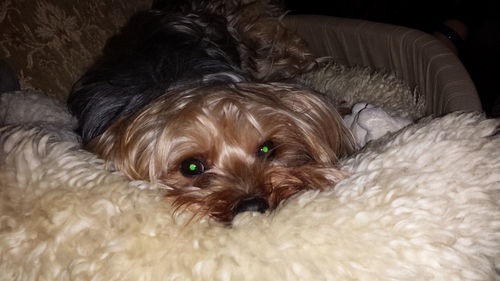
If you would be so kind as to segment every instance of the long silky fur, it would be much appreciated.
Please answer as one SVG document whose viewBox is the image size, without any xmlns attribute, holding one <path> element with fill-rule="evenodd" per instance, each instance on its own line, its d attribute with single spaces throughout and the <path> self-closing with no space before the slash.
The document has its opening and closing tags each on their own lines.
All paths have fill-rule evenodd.
<svg viewBox="0 0 500 281">
<path fill-rule="evenodd" d="M 171 90 L 197 84 L 223 82 L 240 82 L 248 80 L 239 68 L 239 56 L 230 35 L 225 33 L 225 18 L 202 14 L 194 14 L 184 15 L 153 10 L 137 14 L 123 31 L 109 42 L 102 57 L 74 86 L 68 100 L 69 109 L 78 117 L 83 142 L 86 143 L 100 134 L 113 122 L 144 107 L 160 96 Z"/>
<path fill-rule="evenodd" d="M 279 16 L 282 11 L 268 0 L 215 0 L 166 1 L 162 7 L 137 14 L 122 31 L 108 42 L 102 57 L 74 86 L 68 101 L 69 108 L 78 118 L 79 130 L 86 148 L 100 156 L 131 179 L 145 180 L 162 185 L 170 191 L 166 195 L 178 209 L 189 208 L 198 217 L 208 216 L 229 223 L 242 208 L 235 207 L 246 198 L 253 197 L 266 201 L 266 208 L 274 209 L 283 201 L 302 190 L 323 188 L 335 185 L 346 174 L 336 169 L 337 160 L 353 151 L 352 137 L 332 105 L 319 98 L 317 94 L 302 86 L 272 82 L 277 81 L 289 82 L 293 77 L 316 66 L 315 58 L 307 51 L 305 43 L 282 25 Z M 208 168 L 196 177 L 183 174 L 180 167 L 186 159 L 195 159 Z M 260 145 L 269 140 L 279 143 L 274 150 L 279 156 L 275 160 L 258 158 L 256 154 Z"/>
<path fill-rule="evenodd" d="M 119 34 L 109 40 L 100 59 L 74 85 L 68 99 L 69 108 L 79 121 L 79 131 L 85 144 L 99 135 L 115 121 L 144 107 L 160 96 L 178 88 L 184 88 L 205 84 L 254 81 L 262 82 L 285 81 L 316 66 L 316 62 L 303 40 L 285 28 L 278 17 L 283 11 L 270 0 L 218 0 L 214 1 L 196 0 L 177 0 L 175 1 L 157 1 L 154 9 L 140 13 L 134 16 Z"/>
<path fill-rule="evenodd" d="M 301 87 L 278 83 L 266 84 L 241 83 L 233 85 L 216 85 L 176 91 L 172 94 L 161 97 L 142 111 L 117 121 L 100 136 L 90 142 L 87 147 L 109 161 L 130 178 L 145 180 L 163 185 L 168 189 L 167 196 L 178 209 L 189 209 L 199 217 L 210 216 L 224 222 L 230 222 L 235 214 L 232 210 L 241 199 L 255 196 L 265 198 L 272 209 L 291 196 L 303 190 L 315 189 L 320 190 L 333 186 L 348 174 L 336 169 L 337 159 L 349 155 L 354 149 L 353 140 L 337 112 L 315 93 Z M 180 161 L 191 157 L 203 159 L 207 166 L 207 172 L 193 178 L 187 178 L 179 172 Z M 259 145 L 270 139 L 275 142 L 277 156 L 273 159 L 258 159 L 256 152 Z"/>
</svg>

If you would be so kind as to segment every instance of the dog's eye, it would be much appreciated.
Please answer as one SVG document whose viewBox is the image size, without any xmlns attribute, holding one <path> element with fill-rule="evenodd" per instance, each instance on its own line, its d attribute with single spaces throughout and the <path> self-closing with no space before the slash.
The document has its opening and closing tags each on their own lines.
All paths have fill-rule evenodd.
<svg viewBox="0 0 500 281">
<path fill-rule="evenodd" d="M 275 151 L 274 148 L 274 143 L 271 141 L 269 140 L 265 142 L 260 146 L 259 147 L 257 151 L 257 156 L 262 159 L 269 159 L 273 157 Z"/>
<path fill-rule="evenodd" d="M 203 162 L 201 160 L 193 158 L 189 158 L 181 162 L 180 169 L 181 172 L 184 176 L 189 177 L 195 176 L 201 174 L 205 172 L 205 166 Z"/>
</svg>

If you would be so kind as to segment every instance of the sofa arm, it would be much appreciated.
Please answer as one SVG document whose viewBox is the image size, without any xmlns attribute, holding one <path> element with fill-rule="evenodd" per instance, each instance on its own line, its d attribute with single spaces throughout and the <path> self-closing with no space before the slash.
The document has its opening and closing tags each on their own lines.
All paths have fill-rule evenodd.
<svg viewBox="0 0 500 281">
<path fill-rule="evenodd" d="M 459 59 L 439 41 L 427 33 L 405 27 L 367 21 L 326 16 L 312 15 L 287 15 L 283 20 L 285 25 L 307 41 L 312 52 L 318 56 L 331 56 L 336 62 L 349 66 L 364 66 L 383 71 L 390 71 L 416 89 L 426 99 L 426 114 L 442 115 L 454 111 L 482 111 L 479 98 L 473 82 Z"/>
</svg>

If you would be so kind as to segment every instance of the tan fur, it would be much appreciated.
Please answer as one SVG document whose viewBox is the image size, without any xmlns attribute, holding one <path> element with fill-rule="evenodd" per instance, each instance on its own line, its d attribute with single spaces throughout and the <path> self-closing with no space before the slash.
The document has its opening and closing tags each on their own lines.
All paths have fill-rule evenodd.
<svg viewBox="0 0 500 281">
<path fill-rule="evenodd" d="M 228 30 L 238 43 L 238 49 L 242 63 L 242 69 L 251 74 L 255 78 L 261 81 L 277 81 L 290 78 L 307 71 L 311 70 L 317 66 L 316 58 L 310 52 L 305 41 L 283 25 L 279 17 L 281 10 L 270 1 L 253 1 L 238 6 L 228 13 L 227 17 L 228 21 Z"/>
<path fill-rule="evenodd" d="M 147 180 L 169 188 L 167 197 L 176 208 L 190 209 L 198 217 L 210 216 L 224 222 L 230 222 L 237 213 L 237 204 L 251 197 L 264 198 L 269 208 L 274 209 L 283 201 L 302 190 L 321 189 L 333 185 L 347 174 L 334 168 L 337 160 L 353 151 L 353 141 L 349 131 L 343 125 L 340 117 L 331 105 L 318 98 L 315 93 L 294 86 L 282 84 L 240 84 L 225 86 L 201 86 L 197 88 L 170 92 L 140 112 L 122 119 L 115 123 L 103 134 L 89 143 L 88 148 L 101 156 L 132 179 Z M 318 64 L 303 40 L 284 27 L 279 17 L 284 12 L 271 0 L 231 0 L 207 2 L 204 8 L 209 13 L 226 17 L 228 31 L 236 42 L 241 61 L 241 68 L 256 81 L 268 82 L 289 79 L 313 68 Z M 188 176 L 181 172 L 182 161 L 193 158 L 200 161 L 208 169 L 200 175 Z M 270 139 L 275 145 L 273 159 L 260 159 L 257 155 L 260 146 Z"/>
<path fill-rule="evenodd" d="M 219 86 L 208 86 L 168 93 L 140 112 L 120 120 L 114 124 L 103 134 L 91 142 L 88 148 L 107 160 L 132 179 L 146 180 L 160 184 L 170 189 L 167 196 L 176 206 L 190 208 L 197 216 L 207 215 L 228 223 L 235 216 L 233 209 L 240 200 L 254 196 L 265 197 L 271 209 L 275 208 L 284 200 L 302 190 L 313 189 L 322 189 L 333 185 L 347 174 L 334 169 L 338 158 L 349 154 L 353 149 L 353 142 L 349 131 L 343 126 L 340 116 L 331 106 L 312 92 L 291 84 L 242 84 Z M 190 158 L 196 158 L 204 162 L 207 168 L 206 173 L 188 178 L 180 172 L 181 161 Z M 274 159 L 260 159 L 257 155 L 258 147 L 270 139 L 275 144 Z"/>
<path fill-rule="evenodd" d="M 277 0 L 212 0 L 204 3 L 203 7 L 207 13 L 225 17 L 228 31 L 236 42 L 241 62 L 242 69 L 256 80 L 263 82 L 270 82 L 283 81 L 316 68 L 321 59 L 317 59 L 309 50 L 306 41 L 301 38 L 294 32 L 286 28 L 281 20 L 285 13 Z"/>
<path fill-rule="evenodd" d="M 253 76 L 254 79 L 264 82 L 275 81 L 280 81 L 294 77 L 318 66 L 317 59 L 309 50 L 306 42 L 291 30 L 287 29 L 281 21 L 281 17 L 285 14 L 281 6 L 276 1 L 270 0 L 216 0 L 209 3 L 206 8 L 209 13 L 220 15 L 225 17 L 227 21 L 227 29 L 237 44 L 243 70 Z"/>
</svg>

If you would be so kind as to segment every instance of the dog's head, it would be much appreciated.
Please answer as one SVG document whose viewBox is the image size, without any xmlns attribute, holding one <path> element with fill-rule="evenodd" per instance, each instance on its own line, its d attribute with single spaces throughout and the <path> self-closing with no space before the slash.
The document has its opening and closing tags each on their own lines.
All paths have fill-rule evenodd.
<svg viewBox="0 0 500 281">
<path fill-rule="evenodd" d="M 164 185 L 168 190 L 167 197 L 175 206 L 192 210 L 196 215 L 209 216 L 223 222 L 230 222 L 236 214 L 246 211 L 262 211 L 275 208 L 284 200 L 302 190 L 323 189 L 332 186 L 347 174 L 336 169 L 335 165 L 338 159 L 352 151 L 353 145 L 351 134 L 342 124 L 342 120 L 333 108 L 316 94 L 308 90 L 285 84 L 246 84 L 242 83 L 222 86 L 204 86 L 187 90 L 180 90 L 166 94 L 139 112 L 119 120 L 100 136 L 90 142 L 88 146 L 90 150 L 96 152 L 132 179 L 146 180 Z"/>
</svg>

